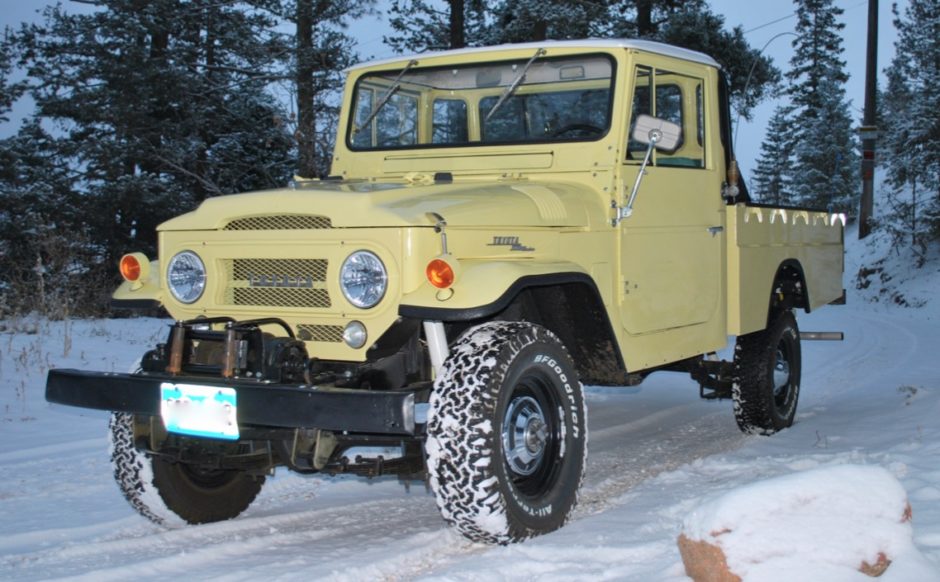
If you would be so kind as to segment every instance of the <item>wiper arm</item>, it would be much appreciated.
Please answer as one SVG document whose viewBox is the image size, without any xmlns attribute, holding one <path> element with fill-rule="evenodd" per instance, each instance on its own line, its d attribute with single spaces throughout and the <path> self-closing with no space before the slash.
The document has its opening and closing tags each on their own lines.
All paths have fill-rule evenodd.
<svg viewBox="0 0 940 582">
<path fill-rule="evenodd" d="M 368 126 L 390 99 L 401 87 L 401 80 L 408 71 L 418 64 L 418 60 L 411 60 L 395 79 L 391 85 L 380 98 L 377 104 L 370 112 L 365 121 L 357 125 L 353 133 L 358 133 L 364 127 Z"/>
<path fill-rule="evenodd" d="M 527 72 L 535 60 L 546 53 L 545 48 L 539 48 L 533 56 L 529 60 L 507 88 L 502 93 L 494 106 L 490 110 L 484 120 L 488 122 L 494 114 L 515 91 L 522 82 Z"/>
</svg>

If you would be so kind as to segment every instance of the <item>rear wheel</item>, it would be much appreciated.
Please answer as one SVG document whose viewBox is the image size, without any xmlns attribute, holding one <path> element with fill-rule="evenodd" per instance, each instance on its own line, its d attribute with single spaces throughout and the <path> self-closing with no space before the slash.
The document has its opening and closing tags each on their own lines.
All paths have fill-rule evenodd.
<svg viewBox="0 0 940 582">
<path fill-rule="evenodd" d="M 732 392 L 735 416 L 740 429 L 745 433 L 770 435 L 791 426 L 794 420 L 800 391 L 801 371 L 801 352 L 798 327 L 794 314 L 790 311 L 783 311 L 774 321 L 768 329 L 738 337 L 734 359 L 734 372 Z"/>
<path fill-rule="evenodd" d="M 223 470 L 201 465 L 177 462 L 138 450 L 134 437 L 134 414 L 114 413 L 110 423 L 111 455 L 115 478 L 126 499 L 141 515 L 160 525 L 168 526 L 214 522 L 234 518 L 247 508 L 260 491 L 265 477 L 249 475 L 239 471 Z"/>
<path fill-rule="evenodd" d="M 430 481 L 443 517 L 470 540 L 503 544 L 549 532 L 563 526 L 576 503 L 585 464 L 587 433 L 584 399 L 574 366 L 558 338 L 546 329 L 528 323 L 490 322 L 471 329 L 456 342 L 432 393 L 426 446 Z"/>
</svg>

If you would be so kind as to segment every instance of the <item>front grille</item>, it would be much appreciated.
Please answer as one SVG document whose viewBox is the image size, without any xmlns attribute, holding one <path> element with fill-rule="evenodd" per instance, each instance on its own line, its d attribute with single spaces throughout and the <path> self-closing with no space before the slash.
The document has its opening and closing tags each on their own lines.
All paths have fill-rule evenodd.
<svg viewBox="0 0 940 582">
<path fill-rule="evenodd" d="M 305 341 L 323 342 L 332 343 L 339 343 L 343 341 L 343 334 L 344 328 L 341 326 L 301 324 L 297 326 L 298 338 Z"/>
<path fill-rule="evenodd" d="M 223 230 L 255 231 L 262 230 L 303 230 L 326 229 L 332 228 L 330 217 L 315 215 L 284 214 L 282 215 L 256 216 L 237 219 L 226 224 Z"/>
<path fill-rule="evenodd" d="M 309 307 L 316 308 L 327 308 L 331 305 L 329 296 L 327 291 L 322 289 L 285 289 L 233 288 L 230 304 L 244 306 L 294 307 L 299 308 Z"/>
<path fill-rule="evenodd" d="M 248 281 L 251 276 L 279 276 L 301 278 L 310 278 L 315 282 L 324 282 L 326 277 L 328 261 L 324 259 L 233 259 L 232 264 L 232 276 L 234 280 Z"/>
<path fill-rule="evenodd" d="M 324 259 L 230 259 L 223 262 L 229 277 L 224 293 L 223 301 L 230 305 L 306 308 L 329 308 L 331 304 L 329 293 L 326 287 L 328 261 Z"/>
</svg>

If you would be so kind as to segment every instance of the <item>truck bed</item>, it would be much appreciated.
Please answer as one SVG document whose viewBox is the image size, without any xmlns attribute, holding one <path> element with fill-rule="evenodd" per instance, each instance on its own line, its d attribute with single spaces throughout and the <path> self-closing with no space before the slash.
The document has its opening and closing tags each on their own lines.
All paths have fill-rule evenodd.
<svg viewBox="0 0 940 582">
<path fill-rule="evenodd" d="M 740 204 L 726 207 L 728 294 L 728 329 L 730 334 L 741 335 L 762 329 L 767 325 L 768 301 L 772 291 L 769 287 L 781 265 L 789 264 L 800 271 L 806 284 L 809 311 L 839 299 L 843 294 L 842 278 L 844 263 L 843 249 L 845 216 L 824 211 Z"/>
</svg>

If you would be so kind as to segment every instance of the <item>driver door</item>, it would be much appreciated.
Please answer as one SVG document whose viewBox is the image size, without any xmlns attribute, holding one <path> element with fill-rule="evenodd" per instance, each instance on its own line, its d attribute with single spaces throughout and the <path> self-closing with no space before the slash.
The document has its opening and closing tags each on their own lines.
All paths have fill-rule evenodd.
<svg viewBox="0 0 940 582">
<path fill-rule="evenodd" d="M 620 296 L 622 325 L 627 333 L 633 336 L 706 324 L 720 315 L 719 302 L 721 294 L 724 203 L 720 195 L 721 177 L 707 150 L 709 133 L 718 129 L 708 127 L 707 100 L 711 98 L 701 71 L 685 72 L 638 65 L 634 68 L 633 97 L 629 102 L 630 136 L 637 116 L 644 113 L 677 124 L 683 129 L 678 143 L 673 151 L 654 151 L 641 183 L 631 216 L 621 222 Z M 648 145 L 630 140 L 622 169 L 625 197 L 629 196 Z"/>
</svg>

